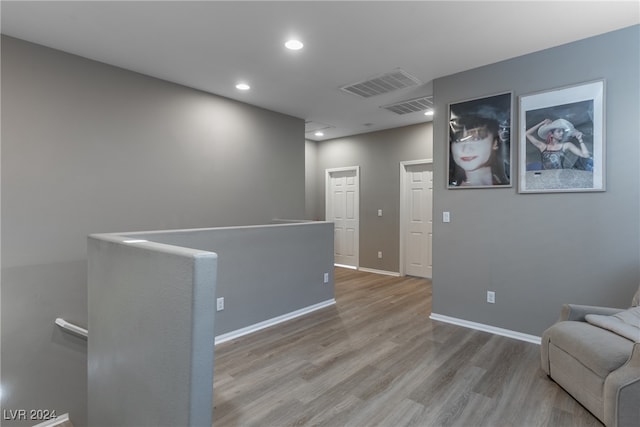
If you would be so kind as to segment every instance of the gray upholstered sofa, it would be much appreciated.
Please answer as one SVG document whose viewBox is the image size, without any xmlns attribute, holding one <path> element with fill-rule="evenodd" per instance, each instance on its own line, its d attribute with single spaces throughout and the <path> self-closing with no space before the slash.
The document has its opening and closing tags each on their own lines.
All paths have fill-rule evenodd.
<svg viewBox="0 0 640 427">
<path fill-rule="evenodd" d="M 608 427 L 640 427 L 640 287 L 632 302 L 632 306 L 629 310 L 567 304 L 563 306 L 560 320 L 543 333 L 541 345 L 541 360 L 542 368 L 548 376 L 563 388 Z"/>
</svg>

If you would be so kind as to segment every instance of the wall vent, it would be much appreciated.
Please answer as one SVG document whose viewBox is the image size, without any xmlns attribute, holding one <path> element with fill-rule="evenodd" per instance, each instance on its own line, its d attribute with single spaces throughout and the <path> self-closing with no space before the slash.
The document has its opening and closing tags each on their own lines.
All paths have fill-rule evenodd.
<svg viewBox="0 0 640 427">
<path fill-rule="evenodd" d="M 418 86 L 422 84 L 418 79 L 410 75 L 400 68 L 396 70 L 373 77 L 367 80 L 340 87 L 340 90 L 358 96 L 362 98 L 366 98 L 391 92 L 396 90 L 414 86 Z"/>
<path fill-rule="evenodd" d="M 380 107 L 400 115 L 422 111 L 428 110 L 433 108 L 433 96 L 428 96 L 404 101 Z"/>
</svg>

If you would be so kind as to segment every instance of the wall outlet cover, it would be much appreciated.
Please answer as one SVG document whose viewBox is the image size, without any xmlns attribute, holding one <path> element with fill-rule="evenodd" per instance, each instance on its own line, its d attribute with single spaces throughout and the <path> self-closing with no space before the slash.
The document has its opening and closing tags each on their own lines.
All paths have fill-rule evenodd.
<svg viewBox="0 0 640 427">
<path fill-rule="evenodd" d="M 495 303 L 495 292 L 493 291 L 487 291 L 487 302 L 490 303 Z"/>
</svg>

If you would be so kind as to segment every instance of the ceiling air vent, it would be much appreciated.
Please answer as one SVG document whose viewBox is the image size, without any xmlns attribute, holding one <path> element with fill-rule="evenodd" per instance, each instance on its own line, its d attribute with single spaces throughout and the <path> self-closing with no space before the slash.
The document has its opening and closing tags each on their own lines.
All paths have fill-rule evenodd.
<svg viewBox="0 0 640 427">
<path fill-rule="evenodd" d="M 380 107 L 400 115 L 422 111 L 428 110 L 433 108 L 433 96 L 428 96 L 400 102 L 388 105 L 382 106 Z"/>
<path fill-rule="evenodd" d="M 318 122 L 310 121 L 305 121 L 305 133 L 308 133 L 317 131 L 325 129 L 332 128 L 333 126 L 326 124 Z"/>
<path fill-rule="evenodd" d="M 367 80 L 352 84 L 340 87 L 340 90 L 363 98 L 367 98 L 378 95 L 409 87 L 418 86 L 422 84 L 418 79 L 410 75 L 400 68 L 396 70 L 376 76 Z"/>
</svg>

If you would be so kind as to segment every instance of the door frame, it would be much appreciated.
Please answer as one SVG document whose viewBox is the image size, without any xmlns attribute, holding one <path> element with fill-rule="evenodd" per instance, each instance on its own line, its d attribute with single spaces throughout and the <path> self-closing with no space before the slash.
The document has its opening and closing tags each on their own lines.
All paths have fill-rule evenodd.
<svg viewBox="0 0 640 427">
<path fill-rule="evenodd" d="M 355 266 L 336 264 L 338 266 L 357 270 L 359 267 L 359 246 L 360 210 L 360 166 L 348 166 L 350 167 L 330 168 L 325 169 L 325 221 L 330 217 L 329 212 L 329 202 L 331 182 L 330 183 L 331 173 L 355 171 L 355 174 L 357 194 L 355 201 L 357 212 L 357 219 L 356 217 L 357 225 L 355 231 Z"/>
<path fill-rule="evenodd" d="M 407 213 L 406 203 L 407 203 L 406 193 L 407 187 L 406 183 L 407 173 L 407 167 L 411 166 L 433 164 L 433 159 L 419 159 L 421 160 L 403 161 L 400 162 L 400 198 L 399 221 L 400 225 L 399 268 L 400 277 L 406 276 L 405 261 L 405 237 L 406 225 L 405 220 Z M 432 219 L 433 217 L 433 209 L 432 211 Z"/>
</svg>

